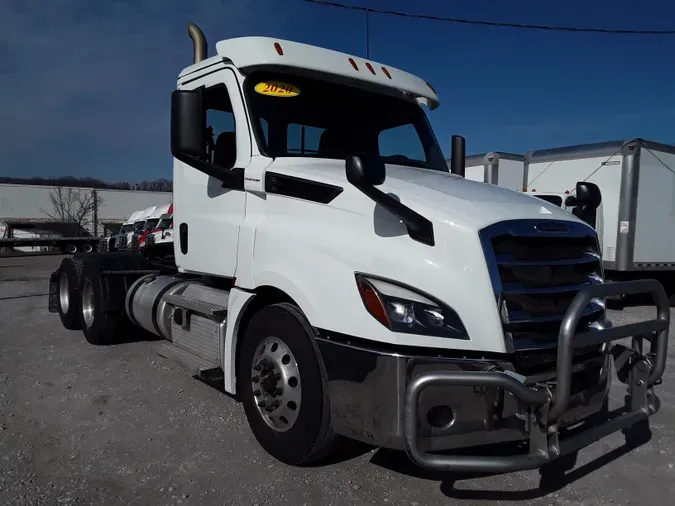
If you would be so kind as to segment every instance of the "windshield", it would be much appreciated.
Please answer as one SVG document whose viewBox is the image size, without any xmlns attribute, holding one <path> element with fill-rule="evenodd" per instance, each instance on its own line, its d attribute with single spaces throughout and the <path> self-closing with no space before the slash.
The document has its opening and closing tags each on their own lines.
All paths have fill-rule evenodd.
<svg viewBox="0 0 675 506">
<path fill-rule="evenodd" d="M 123 224 L 120 230 L 120 233 L 125 234 L 131 232 L 133 229 L 133 224 L 125 224 L 124 226 Z"/>
<path fill-rule="evenodd" d="M 144 227 L 142 228 L 147 229 L 152 229 L 156 227 L 159 221 L 159 218 L 155 218 L 157 219 L 151 219 L 147 220 Z"/>
<path fill-rule="evenodd" d="M 171 218 L 167 218 L 165 219 L 161 219 L 158 224 L 156 228 L 163 229 L 165 229 L 172 228 L 173 224 L 173 219 Z"/>
<path fill-rule="evenodd" d="M 139 221 L 134 223 L 134 229 L 133 229 L 135 233 L 141 233 L 144 227 L 145 221 Z"/>
<path fill-rule="evenodd" d="M 379 156 L 387 163 L 397 164 L 448 172 L 448 168 L 426 116 L 420 106 L 401 98 L 377 93 L 361 88 L 278 72 L 255 72 L 248 76 L 245 83 L 246 95 L 251 112 L 257 140 L 261 151 L 269 157 L 307 157 L 345 159 L 349 154 L 366 153 Z"/>
</svg>

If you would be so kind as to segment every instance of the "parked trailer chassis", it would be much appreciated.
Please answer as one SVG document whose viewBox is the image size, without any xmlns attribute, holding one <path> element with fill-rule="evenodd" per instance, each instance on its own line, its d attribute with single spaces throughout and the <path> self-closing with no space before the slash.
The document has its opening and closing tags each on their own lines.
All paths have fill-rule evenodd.
<svg viewBox="0 0 675 506">
<path fill-rule="evenodd" d="M 101 241 L 100 237 L 53 237 L 51 238 L 22 238 L 0 239 L 0 248 L 31 247 L 54 247 L 59 249 L 64 253 L 68 253 L 72 254 L 79 251 L 90 253 L 97 250 Z"/>
</svg>

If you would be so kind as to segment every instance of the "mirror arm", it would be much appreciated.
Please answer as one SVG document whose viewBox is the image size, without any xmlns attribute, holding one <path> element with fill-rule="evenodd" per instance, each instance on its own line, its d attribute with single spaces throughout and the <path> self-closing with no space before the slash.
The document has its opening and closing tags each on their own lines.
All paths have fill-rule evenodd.
<svg viewBox="0 0 675 506">
<path fill-rule="evenodd" d="M 578 206 L 579 204 L 577 197 L 573 196 L 570 196 L 566 198 L 565 203 L 566 206 Z"/>
<path fill-rule="evenodd" d="M 237 168 L 228 169 L 205 161 L 193 156 L 182 153 L 172 153 L 176 159 L 198 170 L 203 173 L 220 181 L 223 183 L 223 187 L 243 190 L 244 186 L 244 173 L 243 169 Z"/>
<path fill-rule="evenodd" d="M 435 242 L 433 226 L 432 222 L 426 218 L 380 190 L 372 186 L 365 186 L 363 187 L 357 187 L 360 191 L 398 218 L 405 224 L 409 235 L 412 239 L 430 246 L 434 246 Z"/>
</svg>

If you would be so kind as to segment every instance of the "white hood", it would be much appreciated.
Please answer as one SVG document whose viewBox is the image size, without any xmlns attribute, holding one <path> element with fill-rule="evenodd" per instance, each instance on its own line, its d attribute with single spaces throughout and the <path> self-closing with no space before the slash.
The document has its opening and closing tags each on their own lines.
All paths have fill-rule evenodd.
<svg viewBox="0 0 675 506">
<path fill-rule="evenodd" d="M 394 165 L 387 165 L 386 179 L 383 185 L 378 187 L 382 192 L 394 194 L 405 204 L 430 219 L 446 221 L 474 230 L 478 230 L 497 222 L 514 219 L 543 219 L 572 221 L 582 223 L 579 219 L 552 204 L 527 194 L 485 183 L 473 181 L 445 172 Z M 346 179 L 344 161 L 306 158 L 277 158 L 268 169 L 312 180 L 316 180 L 343 187 L 350 186 Z M 341 207 L 338 199 L 330 205 Z"/>
<path fill-rule="evenodd" d="M 479 229 L 497 222 L 514 219 L 553 219 L 581 222 L 580 220 L 554 205 L 530 195 L 486 183 L 469 180 L 449 173 L 397 166 L 387 166 L 387 179 L 381 187 L 382 191 L 392 191 L 403 197 L 404 195 L 434 208 L 450 211 L 454 220 L 462 220 L 462 225 Z"/>
</svg>

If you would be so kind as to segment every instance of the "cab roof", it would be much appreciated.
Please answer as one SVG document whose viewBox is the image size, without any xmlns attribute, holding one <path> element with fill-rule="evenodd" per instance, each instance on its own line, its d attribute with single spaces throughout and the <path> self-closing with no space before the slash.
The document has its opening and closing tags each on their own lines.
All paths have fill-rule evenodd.
<svg viewBox="0 0 675 506">
<path fill-rule="evenodd" d="M 146 215 L 145 217 L 149 219 L 157 218 L 161 218 L 161 216 L 168 213 L 169 209 L 172 205 L 173 204 L 165 204 L 163 205 L 154 207 L 150 214 Z"/>
<path fill-rule="evenodd" d="M 230 62 L 241 71 L 245 73 L 260 69 L 283 68 L 318 72 L 331 75 L 335 77 L 353 79 L 406 92 L 413 96 L 418 103 L 426 105 L 431 111 L 441 104 L 435 91 L 429 84 L 419 77 L 399 69 L 370 60 L 332 50 L 297 42 L 267 37 L 251 36 L 223 40 L 216 43 L 217 56 L 208 58 L 196 64 L 187 67 L 179 74 L 179 80 L 205 67 L 224 61 Z"/>
</svg>

